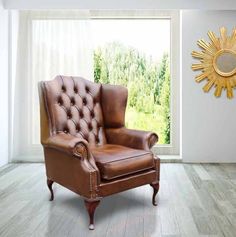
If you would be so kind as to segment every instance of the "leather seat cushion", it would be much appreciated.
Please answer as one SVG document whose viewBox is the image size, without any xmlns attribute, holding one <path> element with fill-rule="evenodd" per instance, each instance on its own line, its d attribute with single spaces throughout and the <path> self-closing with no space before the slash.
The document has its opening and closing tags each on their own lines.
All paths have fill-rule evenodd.
<svg viewBox="0 0 236 237">
<path fill-rule="evenodd" d="M 118 145 L 108 144 L 97 146 L 91 149 L 93 155 L 97 165 L 100 171 L 102 178 L 108 180 L 127 175 L 141 171 L 149 169 L 154 167 L 154 161 L 153 154 L 149 151 L 134 149 Z"/>
</svg>

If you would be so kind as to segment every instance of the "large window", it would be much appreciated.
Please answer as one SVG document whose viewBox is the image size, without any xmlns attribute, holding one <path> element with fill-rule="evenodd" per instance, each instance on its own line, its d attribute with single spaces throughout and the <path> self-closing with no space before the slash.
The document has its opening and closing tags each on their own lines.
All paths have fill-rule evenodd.
<svg viewBox="0 0 236 237">
<path fill-rule="evenodd" d="M 17 51 L 17 66 L 13 83 L 15 87 L 14 97 L 12 141 L 13 155 L 15 160 L 32 160 L 34 156 L 39 157 L 41 153 L 39 117 L 39 107 L 37 83 L 42 80 L 51 80 L 57 75 L 81 76 L 96 82 L 124 85 L 129 91 L 129 96 L 126 114 L 126 126 L 130 128 L 155 131 L 159 135 L 158 154 L 179 154 L 179 97 L 178 90 L 179 86 L 178 35 L 179 31 L 178 24 L 178 14 L 174 12 L 145 12 L 131 11 L 123 13 L 114 11 L 93 12 L 61 11 L 43 12 L 33 11 L 20 11 L 19 32 Z M 25 159 L 27 153 L 29 158 Z"/>
<path fill-rule="evenodd" d="M 128 104 L 126 114 L 126 125 L 130 128 L 155 131 L 160 136 L 159 144 L 170 144 L 170 88 L 170 18 L 165 19 L 161 18 L 149 19 L 134 19 L 102 19 L 92 20 L 91 24 L 91 28 L 93 43 L 94 65 L 94 80 L 97 82 L 123 85 L 128 88 L 129 94 Z"/>
</svg>

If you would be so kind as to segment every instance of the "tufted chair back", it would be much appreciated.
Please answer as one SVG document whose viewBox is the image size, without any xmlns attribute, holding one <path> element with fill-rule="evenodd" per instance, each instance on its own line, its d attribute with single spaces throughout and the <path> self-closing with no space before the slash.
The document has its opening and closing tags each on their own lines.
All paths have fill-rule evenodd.
<svg viewBox="0 0 236 237">
<path fill-rule="evenodd" d="M 57 76 L 53 81 L 43 82 L 43 89 L 47 118 L 48 116 L 48 123 L 43 124 L 49 124 L 49 128 L 41 128 L 41 135 L 42 139 L 48 135 L 47 132 L 53 134 L 61 133 L 70 134 L 87 140 L 90 145 L 105 144 L 106 140 L 104 129 L 103 116 L 100 102 L 101 94 L 101 84 L 94 83 L 79 77 L 73 77 Z"/>
</svg>

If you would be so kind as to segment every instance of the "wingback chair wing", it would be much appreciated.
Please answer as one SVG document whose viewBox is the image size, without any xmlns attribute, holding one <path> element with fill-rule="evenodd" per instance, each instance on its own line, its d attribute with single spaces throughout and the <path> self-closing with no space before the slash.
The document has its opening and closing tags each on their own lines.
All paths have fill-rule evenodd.
<svg viewBox="0 0 236 237">
<path fill-rule="evenodd" d="M 40 106 L 41 140 L 44 150 L 47 180 L 47 184 L 51 194 L 51 202 L 54 198 L 52 184 L 55 182 L 82 196 L 84 200 L 90 219 L 89 229 L 94 229 L 94 212 L 102 197 L 110 195 L 146 184 L 150 184 L 154 190 L 152 199 L 153 205 L 156 205 L 155 198 L 159 188 L 160 159 L 154 156 L 150 149 L 157 142 L 158 137 L 155 133 L 128 129 L 125 126 L 125 112 L 128 94 L 126 87 L 94 83 L 79 77 L 75 77 L 57 76 L 54 80 L 41 82 L 39 84 Z"/>
</svg>

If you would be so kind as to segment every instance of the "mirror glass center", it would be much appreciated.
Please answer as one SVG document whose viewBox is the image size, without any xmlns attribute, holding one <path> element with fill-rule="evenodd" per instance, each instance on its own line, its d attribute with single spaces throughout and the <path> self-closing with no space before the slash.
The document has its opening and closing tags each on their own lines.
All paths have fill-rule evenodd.
<svg viewBox="0 0 236 237">
<path fill-rule="evenodd" d="M 229 73 L 235 70 L 236 68 L 236 55 L 230 52 L 223 52 L 222 54 L 218 55 L 218 57 L 216 59 L 216 65 L 219 71 L 223 73 Z"/>
</svg>

